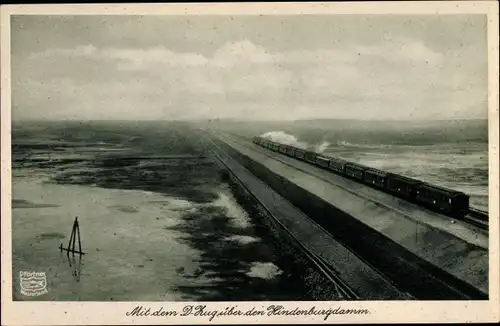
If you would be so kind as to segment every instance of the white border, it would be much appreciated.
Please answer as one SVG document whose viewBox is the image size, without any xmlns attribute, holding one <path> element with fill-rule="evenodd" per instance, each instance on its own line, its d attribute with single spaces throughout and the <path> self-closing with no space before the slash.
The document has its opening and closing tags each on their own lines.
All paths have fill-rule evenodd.
<svg viewBox="0 0 500 326">
<path fill-rule="evenodd" d="M 34 325 L 135 324 L 196 324 L 305 323 L 323 323 L 323 317 L 305 316 L 243 317 L 220 317 L 210 321 L 208 317 L 128 317 L 124 314 L 139 305 L 155 310 L 160 307 L 181 312 L 184 305 L 201 303 L 148 303 L 122 302 L 118 303 L 102 302 L 12 302 L 11 282 L 11 188 L 10 161 L 11 157 L 10 136 L 11 106 L 10 89 L 10 15 L 22 14 L 49 15 L 138 15 L 193 15 L 233 15 L 274 14 L 284 15 L 309 14 L 467 14 L 486 14 L 488 18 L 489 141 L 490 255 L 490 301 L 388 302 L 377 301 L 357 302 L 279 302 L 289 310 L 296 307 L 324 309 L 340 307 L 344 309 L 355 308 L 365 308 L 371 311 L 370 315 L 333 315 L 328 318 L 327 323 L 464 322 L 478 322 L 499 321 L 499 186 L 499 96 L 498 1 L 416 2 L 330 3 L 246 3 L 218 4 L 146 4 L 52 5 L 9 5 L 1 7 L 1 142 L 2 195 L 1 199 L 2 227 L 1 249 L 2 273 L 2 325 Z M 220 302 L 216 303 L 205 303 L 209 309 L 223 309 L 228 306 L 237 306 L 241 309 L 267 307 L 271 302 Z"/>
</svg>

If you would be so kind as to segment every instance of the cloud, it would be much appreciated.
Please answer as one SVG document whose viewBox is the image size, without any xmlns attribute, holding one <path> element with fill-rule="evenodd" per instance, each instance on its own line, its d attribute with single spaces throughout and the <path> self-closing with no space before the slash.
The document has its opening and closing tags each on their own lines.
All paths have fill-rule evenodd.
<svg viewBox="0 0 500 326">
<path fill-rule="evenodd" d="M 48 57 L 62 57 L 66 56 L 75 57 L 89 57 L 96 53 L 98 49 L 92 45 L 85 45 L 81 46 L 78 46 L 74 48 L 66 49 L 62 48 L 58 49 L 49 49 L 39 53 L 35 53 L 31 54 L 30 58 L 32 59 Z"/>
<path fill-rule="evenodd" d="M 161 46 L 144 48 L 101 46 L 86 44 L 68 48 L 56 48 L 38 52 L 25 56 L 13 56 L 13 88 L 14 118 L 115 119 L 166 119 L 225 118 L 260 119 L 329 118 L 406 119 L 486 117 L 486 62 L 469 49 L 459 52 L 437 52 L 420 41 L 403 38 L 386 38 L 375 44 L 347 44 L 335 47 L 288 50 L 271 50 L 245 39 L 224 43 L 210 55 L 193 52 L 180 52 Z"/>
<path fill-rule="evenodd" d="M 235 65 L 246 64 L 264 64 L 272 62 L 274 58 L 265 48 L 258 46 L 247 40 L 242 40 L 240 41 L 227 43 L 217 50 L 214 54 L 210 63 L 218 67 L 234 67 Z"/>
</svg>

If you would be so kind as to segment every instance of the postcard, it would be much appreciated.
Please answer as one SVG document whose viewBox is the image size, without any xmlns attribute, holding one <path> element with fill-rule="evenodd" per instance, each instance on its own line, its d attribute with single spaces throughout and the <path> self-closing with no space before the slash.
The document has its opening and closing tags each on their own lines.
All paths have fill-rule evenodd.
<svg viewBox="0 0 500 326">
<path fill-rule="evenodd" d="M 398 2 L 7 5 L 1 7 L 2 325 L 213 324 L 499 322 L 499 117 L 498 2 L 488 1 Z"/>
</svg>

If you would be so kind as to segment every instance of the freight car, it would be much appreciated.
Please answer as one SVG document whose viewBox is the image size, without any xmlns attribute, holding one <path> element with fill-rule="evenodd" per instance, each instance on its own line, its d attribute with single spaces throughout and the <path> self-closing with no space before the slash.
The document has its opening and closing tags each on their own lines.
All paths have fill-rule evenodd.
<svg viewBox="0 0 500 326">
<path fill-rule="evenodd" d="M 302 160 L 321 167 L 326 168 L 342 176 L 347 177 L 371 186 L 383 191 L 438 212 L 459 218 L 465 216 L 469 211 L 469 196 L 461 192 L 456 191 L 428 184 L 421 181 L 400 175 L 379 170 L 359 164 L 328 156 L 311 151 L 300 149 L 289 145 L 285 145 L 266 140 L 257 137 L 253 140 L 257 144 L 288 156 Z"/>
</svg>

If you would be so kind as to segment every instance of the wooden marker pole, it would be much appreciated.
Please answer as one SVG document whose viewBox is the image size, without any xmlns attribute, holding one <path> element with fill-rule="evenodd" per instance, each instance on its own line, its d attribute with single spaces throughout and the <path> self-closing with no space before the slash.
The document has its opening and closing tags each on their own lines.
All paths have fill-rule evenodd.
<svg viewBox="0 0 500 326">
<path fill-rule="evenodd" d="M 65 250 L 69 256 L 70 251 L 73 255 L 76 254 L 84 255 L 85 254 L 82 250 L 80 234 L 78 218 L 77 216 L 74 221 L 68 245 L 68 248 L 63 248 L 62 243 L 61 244 L 59 248 L 61 251 Z M 78 250 L 75 250 L 76 242 L 76 237 L 78 237 L 78 246 L 79 246 Z"/>
<path fill-rule="evenodd" d="M 80 233 L 79 224 L 77 219 L 77 217 L 75 221 L 76 223 L 76 227 L 78 238 L 79 251 L 82 252 L 81 242 Z"/>
<path fill-rule="evenodd" d="M 73 228 L 72 232 L 73 236 L 73 240 L 72 244 L 71 249 L 74 255 L 75 248 L 76 234 L 76 232 L 78 221 L 76 216 L 73 226 Z"/>
</svg>

